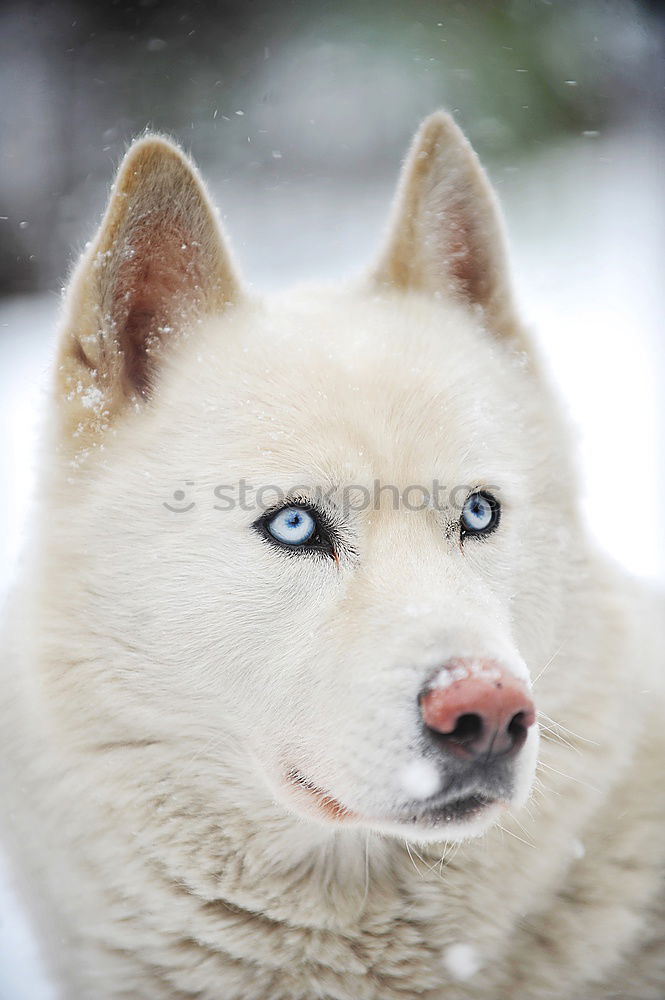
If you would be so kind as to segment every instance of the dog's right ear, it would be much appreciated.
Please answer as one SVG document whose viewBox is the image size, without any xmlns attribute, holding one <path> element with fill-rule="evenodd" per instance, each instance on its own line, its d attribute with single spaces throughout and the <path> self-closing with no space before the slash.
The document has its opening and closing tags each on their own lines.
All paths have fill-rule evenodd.
<svg viewBox="0 0 665 1000">
<path fill-rule="evenodd" d="M 159 376 L 160 361 L 172 341 L 207 315 L 213 314 L 241 297 L 240 287 L 214 212 L 193 163 L 170 141 L 150 134 L 133 144 L 120 167 L 98 235 L 86 250 L 73 275 L 65 304 L 65 322 L 58 359 L 58 392 L 65 408 L 65 426 L 80 437 L 109 423 L 129 402 L 140 403 L 151 395 Z"/>
</svg>

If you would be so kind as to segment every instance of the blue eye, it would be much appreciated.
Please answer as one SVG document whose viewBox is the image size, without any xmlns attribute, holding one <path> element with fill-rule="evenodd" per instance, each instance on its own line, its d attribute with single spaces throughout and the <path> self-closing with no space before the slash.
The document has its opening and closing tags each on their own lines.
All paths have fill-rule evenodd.
<svg viewBox="0 0 665 1000">
<path fill-rule="evenodd" d="M 317 522 L 313 514 L 302 508 L 293 506 L 284 508 L 273 515 L 265 523 L 265 527 L 269 534 L 279 542 L 283 544 L 296 547 L 304 545 L 312 540 L 317 532 Z"/>
<path fill-rule="evenodd" d="M 462 537 L 470 535 L 484 535 L 493 531 L 498 525 L 500 514 L 500 504 L 491 494 L 484 492 L 476 492 L 469 496 L 464 505 L 461 518 L 461 527 Z"/>
</svg>

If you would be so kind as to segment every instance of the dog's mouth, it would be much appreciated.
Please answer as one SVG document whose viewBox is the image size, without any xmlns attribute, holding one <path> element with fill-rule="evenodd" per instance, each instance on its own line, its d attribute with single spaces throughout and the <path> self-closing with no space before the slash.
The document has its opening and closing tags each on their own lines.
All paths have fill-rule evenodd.
<svg viewBox="0 0 665 1000">
<path fill-rule="evenodd" d="M 429 803 L 424 802 L 417 811 L 410 810 L 380 819 L 364 816 L 350 809 L 331 794 L 313 783 L 295 767 L 286 774 L 287 784 L 298 793 L 299 803 L 309 812 L 336 823 L 359 822 L 380 825 L 384 823 L 414 826 L 434 827 L 462 823 L 475 819 L 487 808 L 501 804 L 501 799 L 482 792 L 472 792 L 447 798 L 439 795 Z"/>
</svg>

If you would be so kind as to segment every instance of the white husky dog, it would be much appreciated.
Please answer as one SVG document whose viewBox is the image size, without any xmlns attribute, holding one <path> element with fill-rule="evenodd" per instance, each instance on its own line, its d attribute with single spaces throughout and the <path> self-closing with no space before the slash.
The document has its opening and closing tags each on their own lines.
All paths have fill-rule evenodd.
<svg viewBox="0 0 665 1000">
<path fill-rule="evenodd" d="M 303 290 L 268 303 L 243 290 L 197 171 L 170 141 L 150 135 L 133 144 L 120 170 L 101 229 L 74 272 L 65 306 L 34 545 L 11 606 L 2 713 L 5 820 L 51 967 L 65 1000 L 196 998 L 207 1000 L 516 1000 L 665 997 L 664 803 L 665 708 L 660 605 L 593 552 L 581 526 L 568 430 L 512 301 L 498 207 L 472 150 L 451 119 L 439 112 L 424 122 L 406 162 L 386 245 L 375 267 L 349 288 Z M 639 494 L 627 497 L 626 529 L 644 545 Z"/>
</svg>

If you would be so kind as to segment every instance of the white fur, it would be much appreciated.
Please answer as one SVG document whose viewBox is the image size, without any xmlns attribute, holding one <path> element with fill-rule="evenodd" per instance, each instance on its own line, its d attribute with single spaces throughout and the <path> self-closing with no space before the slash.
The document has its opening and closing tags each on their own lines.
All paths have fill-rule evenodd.
<svg viewBox="0 0 665 1000">
<path fill-rule="evenodd" d="M 64 1000 L 195 997 L 217 1000 L 397 1000 L 662 998 L 665 983 L 663 896 L 659 888 L 664 863 L 662 613 L 659 603 L 594 554 L 581 529 L 568 431 L 509 297 L 499 219 L 480 167 L 448 117 L 436 115 L 425 124 L 407 164 L 391 235 L 378 269 L 350 289 L 305 289 L 265 303 L 242 293 L 201 185 L 183 156 L 162 139 L 144 138 L 129 153 L 100 234 L 74 275 L 65 315 L 34 545 L 10 610 L 2 714 L 7 831 Z M 404 808 L 436 785 L 419 754 L 418 692 L 450 657 L 497 660 L 532 686 L 539 717 L 517 759 L 512 797 L 468 821 L 431 826 L 409 821 Z M 280 553 L 253 529 L 257 510 L 217 510 L 214 489 L 227 483 L 300 488 L 427 484 L 435 477 L 449 485 L 499 486 L 503 518 L 494 536 L 460 545 L 455 509 L 338 511 L 347 544 L 335 560 Z M 196 506 L 180 514 L 165 506 L 180 488 Z M 128 263 L 137 247 L 153 269 L 133 271 Z M 173 230 L 187 251 L 183 268 L 168 241 Z"/>
</svg>

